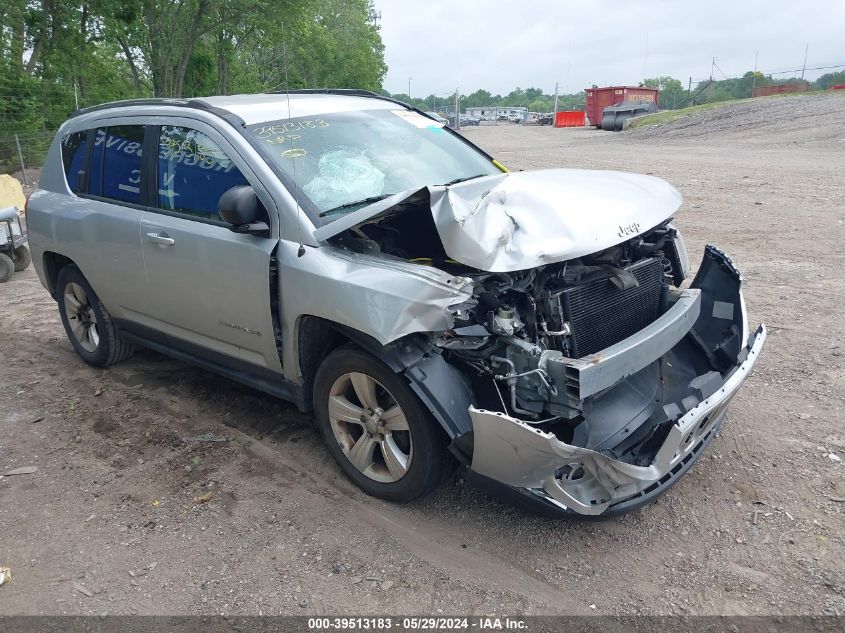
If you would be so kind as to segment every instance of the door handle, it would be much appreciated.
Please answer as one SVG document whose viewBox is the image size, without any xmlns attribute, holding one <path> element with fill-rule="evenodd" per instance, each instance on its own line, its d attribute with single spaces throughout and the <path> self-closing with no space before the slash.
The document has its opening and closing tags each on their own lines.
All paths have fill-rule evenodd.
<svg viewBox="0 0 845 633">
<path fill-rule="evenodd" d="M 151 242 L 164 246 L 171 246 L 175 244 L 175 239 L 161 235 L 157 233 L 146 233 L 146 239 Z"/>
</svg>

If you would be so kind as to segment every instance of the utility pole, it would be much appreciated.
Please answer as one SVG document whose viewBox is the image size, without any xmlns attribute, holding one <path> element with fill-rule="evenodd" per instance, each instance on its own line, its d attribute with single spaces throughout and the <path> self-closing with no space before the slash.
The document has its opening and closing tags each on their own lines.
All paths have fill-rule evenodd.
<svg viewBox="0 0 845 633">
<path fill-rule="evenodd" d="M 688 97 L 687 106 L 691 105 L 690 104 L 691 96 L 691 84 L 692 78 L 690 75 L 689 79 L 688 90 Z"/>
<path fill-rule="evenodd" d="M 77 83 L 75 79 L 73 85 L 74 89 L 74 93 L 75 103 L 76 110 L 79 110 L 78 89 Z"/>
<path fill-rule="evenodd" d="M 751 96 L 754 97 L 754 90 L 756 86 L 756 79 L 758 60 L 758 49 L 755 53 L 755 59 L 753 76 L 752 83 L 752 87 Z"/>
<path fill-rule="evenodd" d="M 411 99 L 411 83 L 412 77 L 409 76 L 408 81 L 408 93 L 409 103 Z"/>
<path fill-rule="evenodd" d="M 555 90 L 554 100 L 553 121 L 553 125 L 554 123 L 554 117 L 555 117 L 558 110 L 558 93 L 559 85 L 556 81 Z"/>
<path fill-rule="evenodd" d="M 456 88 L 455 95 L 455 114 L 454 116 L 455 120 L 455 129 L 460 130 L 459 102 L 459 90 L 460 89 Z"/>
<path fill-rule="evenodd" d="M 807 59 L 807 55 L 809 46 L 808 42 L 805 49 L 805 52 L 804 61 L 802 67 L 801 80 L 802 78 L 803 81 L 805 72 Z"/>
</svg>

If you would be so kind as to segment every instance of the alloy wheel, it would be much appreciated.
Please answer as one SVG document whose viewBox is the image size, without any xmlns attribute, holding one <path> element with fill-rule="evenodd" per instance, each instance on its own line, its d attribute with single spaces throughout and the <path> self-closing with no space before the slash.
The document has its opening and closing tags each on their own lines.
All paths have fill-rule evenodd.
<svg viewBox="0 0 845 633">
<path fill-rule="evenodd" d="M 332 431 L 345 456 L 356 469 L 369 478 L 382 483 L 395 483 L 407 473 L 413 456 L 413 448 L 410 430 L 405 414 L 393 395 L 380 383 L 366 373 L 352 372 L 341 375 L 335 380 L 330 391 L 328 407 L 328 416 Z"/>
<path fill-rule="evenodd" d="M 100 339 L 97 327 L 97 318 L 89 299 L 83 287 L 75 282 L 70 282 L 65 287 L 63 296 L 65 313 L 71 330 L 79 345 L 86 351 L 90 353 L 96 352 L 99 346 Z"/>
</svg>

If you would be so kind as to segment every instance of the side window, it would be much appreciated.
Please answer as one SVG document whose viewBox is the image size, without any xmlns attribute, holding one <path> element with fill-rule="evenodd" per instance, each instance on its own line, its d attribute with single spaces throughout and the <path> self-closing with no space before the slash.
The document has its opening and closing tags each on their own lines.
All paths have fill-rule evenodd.
<svg viewBox="0 0 845 633">
<path fill-rule="evenodd" d="M 124 125 L 97 130 L 92 157 L 88 191 L 92 194 L 125 202 L 141 204 L 141 173 L 144 126 L 132 125 Z"/>
<path fill-rule="evenodd" d="M 70 190 L 76 193 L 84 192 L 85 184 L 84 172 L 88 146 L 87 139 L 87 132 L 83 131 L 67 135 L 63 138 L 61 147 L 63 166 L 66 177 Z"/>
<path fill-rule="evenodd" d="M 218 201 L 222 194 L 233 186 L 250 184 L 217 143 L 199 131 L 179 126 L 162 126 L 159 141 L 159 156 L 157 172 L 158 204 L 162 209 L 184 213 L 207 219 L 220 219 L 217 210 Z"/>
</svg>

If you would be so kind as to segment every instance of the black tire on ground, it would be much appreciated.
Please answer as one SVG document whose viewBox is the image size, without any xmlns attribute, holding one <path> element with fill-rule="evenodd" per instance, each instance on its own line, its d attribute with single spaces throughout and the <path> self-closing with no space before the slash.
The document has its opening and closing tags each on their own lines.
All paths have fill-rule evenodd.
<svg viewBox="0 0 845 633">
<path fill-rule="evenodd" d="M 616 118 L 614 124 L 614 131 L 623 131 L 624 127 L 625 121 L 633 117 L 633 113 L 625 113 L 623 114 L 619 114 Z"/>
<path fill-rule="evenodd" d="M 359 487 L 369 495 L 396 502 L 407 502 L 430 493 L 440 484 L 451 471 L 453 461 L 446 448 L 447 435 L 419 400 L 405 380 L 377 359 L 356 347 L 346 346 L 333 351 L 325 358 L 316 374 L 313 393 L 315 415 L 318 427 L 329 451 L 345 474 Z M 362 373 L 374 379 L 387 391 L 401 408 L 406 420 L 412 444 L 412 455 L 406 473 L 396 481 L 387 483 L 376 481 L 360 471 L 351 463 L 334 434 L 329 418 L 329 401 L 332 387 L 338 379 L 348 373 Z"/>
<path fill-rule="evenodd" d="M 0 253 L 0 283 L 3 283 L 9 280 L 12 276 L 15 270 L 15 266 L 13 260 L 9 256 L 4 253 Z"/>
<path fill-rule="evenodd" d="M 106 367 L 129 358 L 134 353 L 134 345 L 117 332 L 111 316 L 79 269 L 74 265 L 69 265 L 62 268 L 59 273 L 56 288 L 56 293 L 60 315 L 68 337 L 75 350 L 86 363 L 99 367 Z M 91 350 L 86 350 L 73 330 L 69 321 L 68 312 L 66 308 L 66 292 L 70 283 L 75 283 L 83 289 L 88 303 L 96 319 L 96 327 L 99 339 L 95 349 Z"/>
<path fill-rule="evenodd" d="M 24 245 L 21 245 L 14 250 L 13 260 L 14 262 L 14 270 L 19 272 L 24 270 L 31 264 L 31 254 L 28 247 Z"/>
</svg>

